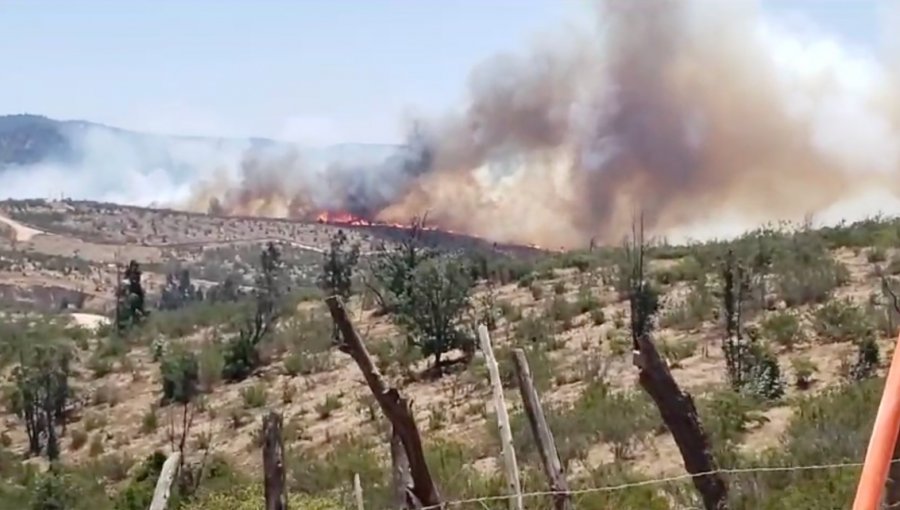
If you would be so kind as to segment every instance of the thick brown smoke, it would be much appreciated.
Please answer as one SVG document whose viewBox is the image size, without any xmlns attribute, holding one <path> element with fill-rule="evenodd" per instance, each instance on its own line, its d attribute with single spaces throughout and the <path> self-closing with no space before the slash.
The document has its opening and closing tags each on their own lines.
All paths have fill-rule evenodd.
<svg viewBox="0 0 900 510">
<path fill-rule="evenodd" d="M 847 54 L 839 46 L 784 33 L 764 21 L 753 2 L 649 0 L 607 0 L 598 9 L 598 31 L 540 47 L 525 55 L 500 55 L 479 66 L 470 77 L 470 103 L 459 113 L 421 122 L 408 151 L 373 169 L 333 168 L 324 188 L 307 183 L 284 187 L 283 166 L 272 165 L 273 172 L 245 171 L 244 184 L 225 198 L 225 210 L 272 214 L 272 203 L 282 204 L 280 214 L 301 217 L 322 206 L 388 221 L 402 221 L 427 211 L 431 221 L 440 226 L 498 240 L 568 247 L 619 240 L 639 209 L 655 234 L 690 233 L 704 235 L 704 225 L 733 219 L 747 226 L 774 219 L 796 219 L 825 209 L 870 188 L 894 189 L 900 157 L 900 115 L 892 75 L 876 62 Z"/>
</svg>

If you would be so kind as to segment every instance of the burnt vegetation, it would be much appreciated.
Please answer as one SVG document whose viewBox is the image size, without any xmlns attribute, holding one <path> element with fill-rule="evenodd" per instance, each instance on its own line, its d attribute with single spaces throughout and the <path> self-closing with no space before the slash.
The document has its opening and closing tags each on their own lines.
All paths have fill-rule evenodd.
<svg viewBox="0 0 900 510">
<path fill-rule="evenodd" d="M 475 341 L 479 323 L 490 329 L 502 382 L 509 395 L 510 418 L 524 491 L 546 491 L 542 462 L 517 395 L 513 351 L 523 350 L 571 491 L 725 468 L 858 462 L 863 455 L 883 382 L 884 350 L 896 333 L 900 310 L 894 261 L 900 240 L 897 222 L 881 220 L 817 230 L 765 228 L 733 240 L 675 247 L 636 235 L 626 245 L 525 258 L 488 250 L 449 250 L 422 237 L 422 222 L 414 222 L 404 237 L 365 253 L 352 237 L 336 230 L 325 252 L 300 264 L 286 246 L 270 242 L 238 257 L 243 269 L 212 280 L 200 278 L 196 260 L 125 264 L 112 296 L 111 324 L 92 331 L 71 326 L 63 316 L 4 314 L 0 340 L 6 432 L 0 435 L 0 500 L 24 508 L 47 508 L 50 500 L 74 509 L 146 509 L 167 452 L 183 453 L 169 507 L 196 510 L 235 508 L 263 500 L 257 465 L 240 459 L 262 447 L 260 420 L 270 409 L 281 413 L 289 506 L 342 509 L 352 493 L 353 474 L 361 475 L 367 507 L 390 507 L 396 501 L 388 452 L 389 420 L 348 363 L 344 338 L 321 299 L 337 296 L 384 383 L 411 403 L 424 461 L 437 492 L 421 489 L 416 497 L 450 500 L 503 495 L 505 484 L 501 472 L 472 468 L 476 460 L 499 456 L 500 446 L 488 400 L 487 375 Z M 730 474 L 579 495 L 576 505 L 603 508 L 784 508 L 837 508 L 850 502 L 859 470 Z M 541 497 L 524 500 L 526 508 L 546 508 L 554 502 Z M 26 457 L 44 457 L 50 467 L 36 468 Z M 664 454 L 666 472 L 648 465 Z M 150 445 L 134 454 L 127 441 Z M 678 448 L 654 454 L 670 441 Z M 884 255 L 870 256 L 875 245 Z"/>
</svg>

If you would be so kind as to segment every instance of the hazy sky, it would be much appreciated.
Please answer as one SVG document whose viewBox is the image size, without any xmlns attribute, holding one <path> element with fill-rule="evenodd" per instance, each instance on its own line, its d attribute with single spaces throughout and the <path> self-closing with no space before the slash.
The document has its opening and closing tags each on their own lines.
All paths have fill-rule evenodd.
<svg viewBox="0 0 900 510">
<path fill-rule="evenodd" d="M 339 142 L 387 142 L 399 140 L 404 117 L 411 112 L 438 113 L 462 102 L 470 68 L 495 53 L 526 48 L 538 36 L 558 31 L 567 23 L 590 24 L 594 15 L 585 2 L 574 0 L 326 0 L 315 1 L 157 0 L 0 0 L 0 113 L 37 113 L 64 119 L 87 119 L 127 128 L 179 134 L 281 137 L 316 144 Z M 877 0 L 763 0 L 766 14 L 813 24 L 849 44 L 875 51 L 879 46 Z"/>
</svg>

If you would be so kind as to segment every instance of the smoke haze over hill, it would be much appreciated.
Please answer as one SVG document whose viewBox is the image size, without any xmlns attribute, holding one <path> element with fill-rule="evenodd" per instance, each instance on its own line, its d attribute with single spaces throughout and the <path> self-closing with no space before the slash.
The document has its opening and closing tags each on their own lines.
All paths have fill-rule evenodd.
<svg viewBox="0 0 900 510">
<path fill-rule="evenodd" d="M 144 137 L 96 126 L 67 126 L 64 131 L 72 150 L 57 158 L 7 163 L 0 173 L 0 195 L 22 197 L 56 195 L 145 204 L 152 202 L 205 211 L 212 201 L 225 212 L 313 218 L 322 211 L 340 211 L 371 219 L 400 222 L 425 212 L 436 226 L 504 241 L 560 246 L 586 245 L 590 239 L 615 243 L 626 231 L 634 214 L 641 209 L 652 232 L 678 237 L 731 234 L 762 222 L 815 215 L 825 222 L 879 212 L 900 213 L 900 92 L 895 59 L 865 54 L 816 32 L 792 30 L 761 14 L 755 2 L 607 0 L 596 8 L 596 30 L 567 34 L 515 54 L 493 56 L 470 73 L 467 102 L 442 117 L 418 119 L 405 146 L 344 146 L 318 152 L 279 142 Z"/>
</svg>

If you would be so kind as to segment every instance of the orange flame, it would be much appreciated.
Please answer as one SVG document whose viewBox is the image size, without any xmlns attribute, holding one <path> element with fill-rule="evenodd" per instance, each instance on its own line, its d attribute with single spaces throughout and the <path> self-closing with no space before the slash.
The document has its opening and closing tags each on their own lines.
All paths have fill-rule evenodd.
<svg viewBox="0 0 900 510">
<path fill-rule="evenodd" d="M 356 216 L 346 211 L 321 211 L 316 217 L 316 221 L 320 223 L 335 224 L 361 226 L 367 226 L 373 223 L 361 217 Z"/>
</svg>

